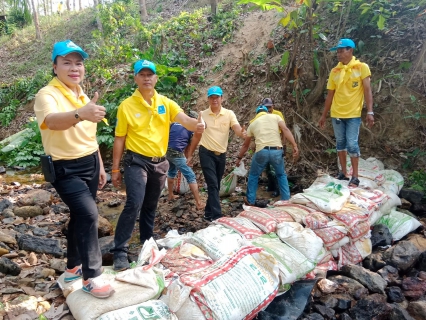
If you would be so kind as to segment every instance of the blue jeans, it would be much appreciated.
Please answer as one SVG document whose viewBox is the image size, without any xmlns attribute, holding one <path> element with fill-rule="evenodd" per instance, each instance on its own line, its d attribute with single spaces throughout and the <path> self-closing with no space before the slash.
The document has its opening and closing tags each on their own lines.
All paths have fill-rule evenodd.
<svg viewBox="0 0 426 320">
<path fill-rule="evenodd" d="M 189 184 L 197 183 L 196 182 L 196 177 L 192 169 L 188 166 L 186 162 L 188 160 L 184 157 L 171 157 L 167 154 L 167 159 L 169 163 L 168 178 L 174 179 L 177 175 L 177 170 L 179 170 L 183 175 L 186 179 Z"/>
<path fill-rule="evenodd" d="M 290 192 L 286 173 L 285 172 L 285 168 L 282 149 L 274 150 L 262 149 L 254 154 L 252 160 L 251 167 L 249 173 L 247 188 L 247 199 L 249 203 L 254 204 L 256 199 L 256 194 L 258 186 L 258 181 L 259 177 L 264 169 L 268 163 L 271 164 L 275 171 L 278 182 L 279 187 L 281 196 L 281 200 L 290 200 Z"/>
<path fill-rule="evenodd" d="M 349 156 L 353 158 L 360 157 L 360 151 L 358 142 L 360 125 L 361 125 L 361 117 L 357 118 L 348 118 L 344 119 L 340 118 L 332 118 L 332 123 L 336 140 L 336 148 L 337 152 L 342 151 L 347 151 Z"/>
</svg>

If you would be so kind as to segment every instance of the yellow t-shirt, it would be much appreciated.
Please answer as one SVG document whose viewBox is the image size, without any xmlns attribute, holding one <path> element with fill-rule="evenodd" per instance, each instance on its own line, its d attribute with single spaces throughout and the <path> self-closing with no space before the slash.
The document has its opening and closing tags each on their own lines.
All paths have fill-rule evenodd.
<svg viewBox="0 0 426 320">
<path fill-rule="evenodd" d="M 75 111 L 77 108 L 62 94 L 58 88 L 48 85 L 41 89 L 36 95 L 34 108 L 41 133 L 44 150 L 47 155 L 51 155 L 53 160 L 68 160 L 83 157 L 91 154 L 98 150 L 98 144 L 96 138 L 96 134 L 97 124 L 89 121 L 83 121 L 78 123 L 73 127 L 66 130 L 51 130 L 47 128 L 44 122 L 47 115 L 53 113 Z M 85 99 L 90 100 L 79 87 L 79 100 L 84 101 Z M 67 89 L 72 91 L 63 85 Z"/>
<path fill-rule="evenodd" d="M 161 157 L 166 154 L 168 143 L 170 125 L 178 114 L 183 111 L 177 103 L 158 93 L 156 91 L 152 99 L 152 107 L 145 101 L 137 88 L 132 96 L 124 100 L 120 105 L 117 112 L 117 125 L 115 131 L 115 135 L 121 137 L 126 137 L 125 147 L 129 150 L 150 157 Z"/>
<path fill-rule="evenodd" d="M 202 117 L 206 123 L 207 127 L 203 133 L 200 141 L 200 145 L 211 151 L 223 153 L 227 150 L 229 134 L 229 131 L 234 125 L 239 123 L 234 112 L 231 110 L 226 109 L 222 107 L 218 115 L 212 112 L 210 107 L 202 112 Z"/>
<path fill-rule="evenodd" d="M 347 80 L 342 83 L 337 88 L 337 84 L 341 75 L 341 70 L 338 66 L 332 69 L 330 73 L 326 89 L 335 91 L 331 108 L 331 118 L 355 118 L 360 117 L 364 101 L 364 89 L 362 80 L 372 75 L 368 66 L 366 63 L 358 63 L 351 68 L 351 73 Z"/>
<path fill-rule="evenodd" d="M 281 120 L 285 120 L 283 114 L 279 111 L 274 109 L 272 112 L 272 114 L 275 114 L 281 117 L 283 119 Z M 259 113 L 249 122 L 250 124 L 258 118 L 261 113 L 261 112 Z"/>
<path fill-rule="evenodd" d="M 274 147 L 282 147 L 282 143 L 280 133 L 280 129 L 278 123 L 284 119 L 275 114 L 268 114 L 264 112 L 257 113 L 257 119 L 250 124 L 247 130 L 247 137 L 255 137 L 256 151 L 257 152 L 267 146 Z"/>
</svg>

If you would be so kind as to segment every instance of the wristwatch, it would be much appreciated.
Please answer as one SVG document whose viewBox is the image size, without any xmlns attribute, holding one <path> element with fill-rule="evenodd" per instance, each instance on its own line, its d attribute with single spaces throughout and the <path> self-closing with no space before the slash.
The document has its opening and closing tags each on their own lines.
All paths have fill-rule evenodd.
<svg viewBox="0 0 426 320">
<path fill-rule="evenodd" d="M 83 121 L 83 120 L 80 116 L 78 112 L 78 108 L 77 110 L 76 108 L 75 115 L 74 114 L 75 118 L 79 120 L 79 121 Z"/>
<path fill-rule="evenodd" d="M 374 115 L 374 112 L 367 112 L 367 115 Z"/>
</svg>

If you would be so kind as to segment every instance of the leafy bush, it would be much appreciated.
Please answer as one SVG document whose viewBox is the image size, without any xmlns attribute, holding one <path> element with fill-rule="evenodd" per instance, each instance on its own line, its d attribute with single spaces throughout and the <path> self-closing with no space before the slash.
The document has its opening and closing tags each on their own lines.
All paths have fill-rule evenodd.
<svg viewBox="0 0 426 320">
<path fill-rule="evenodd" d="M 412 172 L 409 177 L 409 181 L 411 188 L 419 191 L 426 192 L 426 171 L 422 170 L 417 170 Z"/>
</svg>

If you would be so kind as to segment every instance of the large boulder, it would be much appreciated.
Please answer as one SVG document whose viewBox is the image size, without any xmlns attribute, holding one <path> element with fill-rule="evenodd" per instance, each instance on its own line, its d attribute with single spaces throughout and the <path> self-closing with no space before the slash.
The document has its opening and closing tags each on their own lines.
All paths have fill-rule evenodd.
<svg viewBox="0 0 426 320">
<path fill-rule="evenodd" d="M 25 218 L 38 216 L 43 214 L 43 209 L 39 206 L 25 206 L 21 207 L 15 207 L 13 211 L 15 215 L 21 217 Z"/>
<path fill-rule="evenodd" d="M 61 247 L 59 240 L 55 239 L 45 238 L 38 237 L 25 234 L 21 236 L 18 240 L 18 245 L 21 250 L 34 251 L 32 252 L 51 254 L 58 258 L 59 257 L 63 257 L 64 253 Z"/>
<path fill-rule="evenodd" d="M 357 280 L 363 285 L 368 288 L 371 292 L 384 294 L 387 283 L 381 276 L 362 267 L 355 265 L 346 265 L 342 267 L 341 271 L 347 276 Z"/>
<path fill-rule="evenodd" d="M 421 253 L 421 251 L 412 242 L 408 241 L 401 241 L 394 246 L 386 250 L 383 254 L 383 259 L 386 263 L 395 267 L 404 272 L 411 268 L 416 262 Z"/>
<path fill-rule="evenodd" d="M 39 189 L 34 189 L 36 190 L 31 190 L 24 194 L 18 202 L 19 206 L 39 206 L 43 208 L 44 207 L 49 206 L 52 202 L 53 197 L 51 193 L 45 190 Z"/>
<path fill-rule="evenodd" d="M 367 289 L 359 282 L 358 281 L 343 275 L 337 275 L 333 276 L 330 276 L 328 279 L 336 283 L 346 292 L 351 295 L 354 299 L 358 300 L 368 295 L 368 289 Z"/>
<path fill-rule="evenodd" d="M 350 308 L 349 315 L 355 320 L 365 320 L 370 319 L 381 320 L 385 320 L 389 319 L 389 315 L 393 308 L 386 301 L 386 295 L 376 294 L 369 295 L 369 296 L 358 301 L 354 308 Z"/>
</svg>

